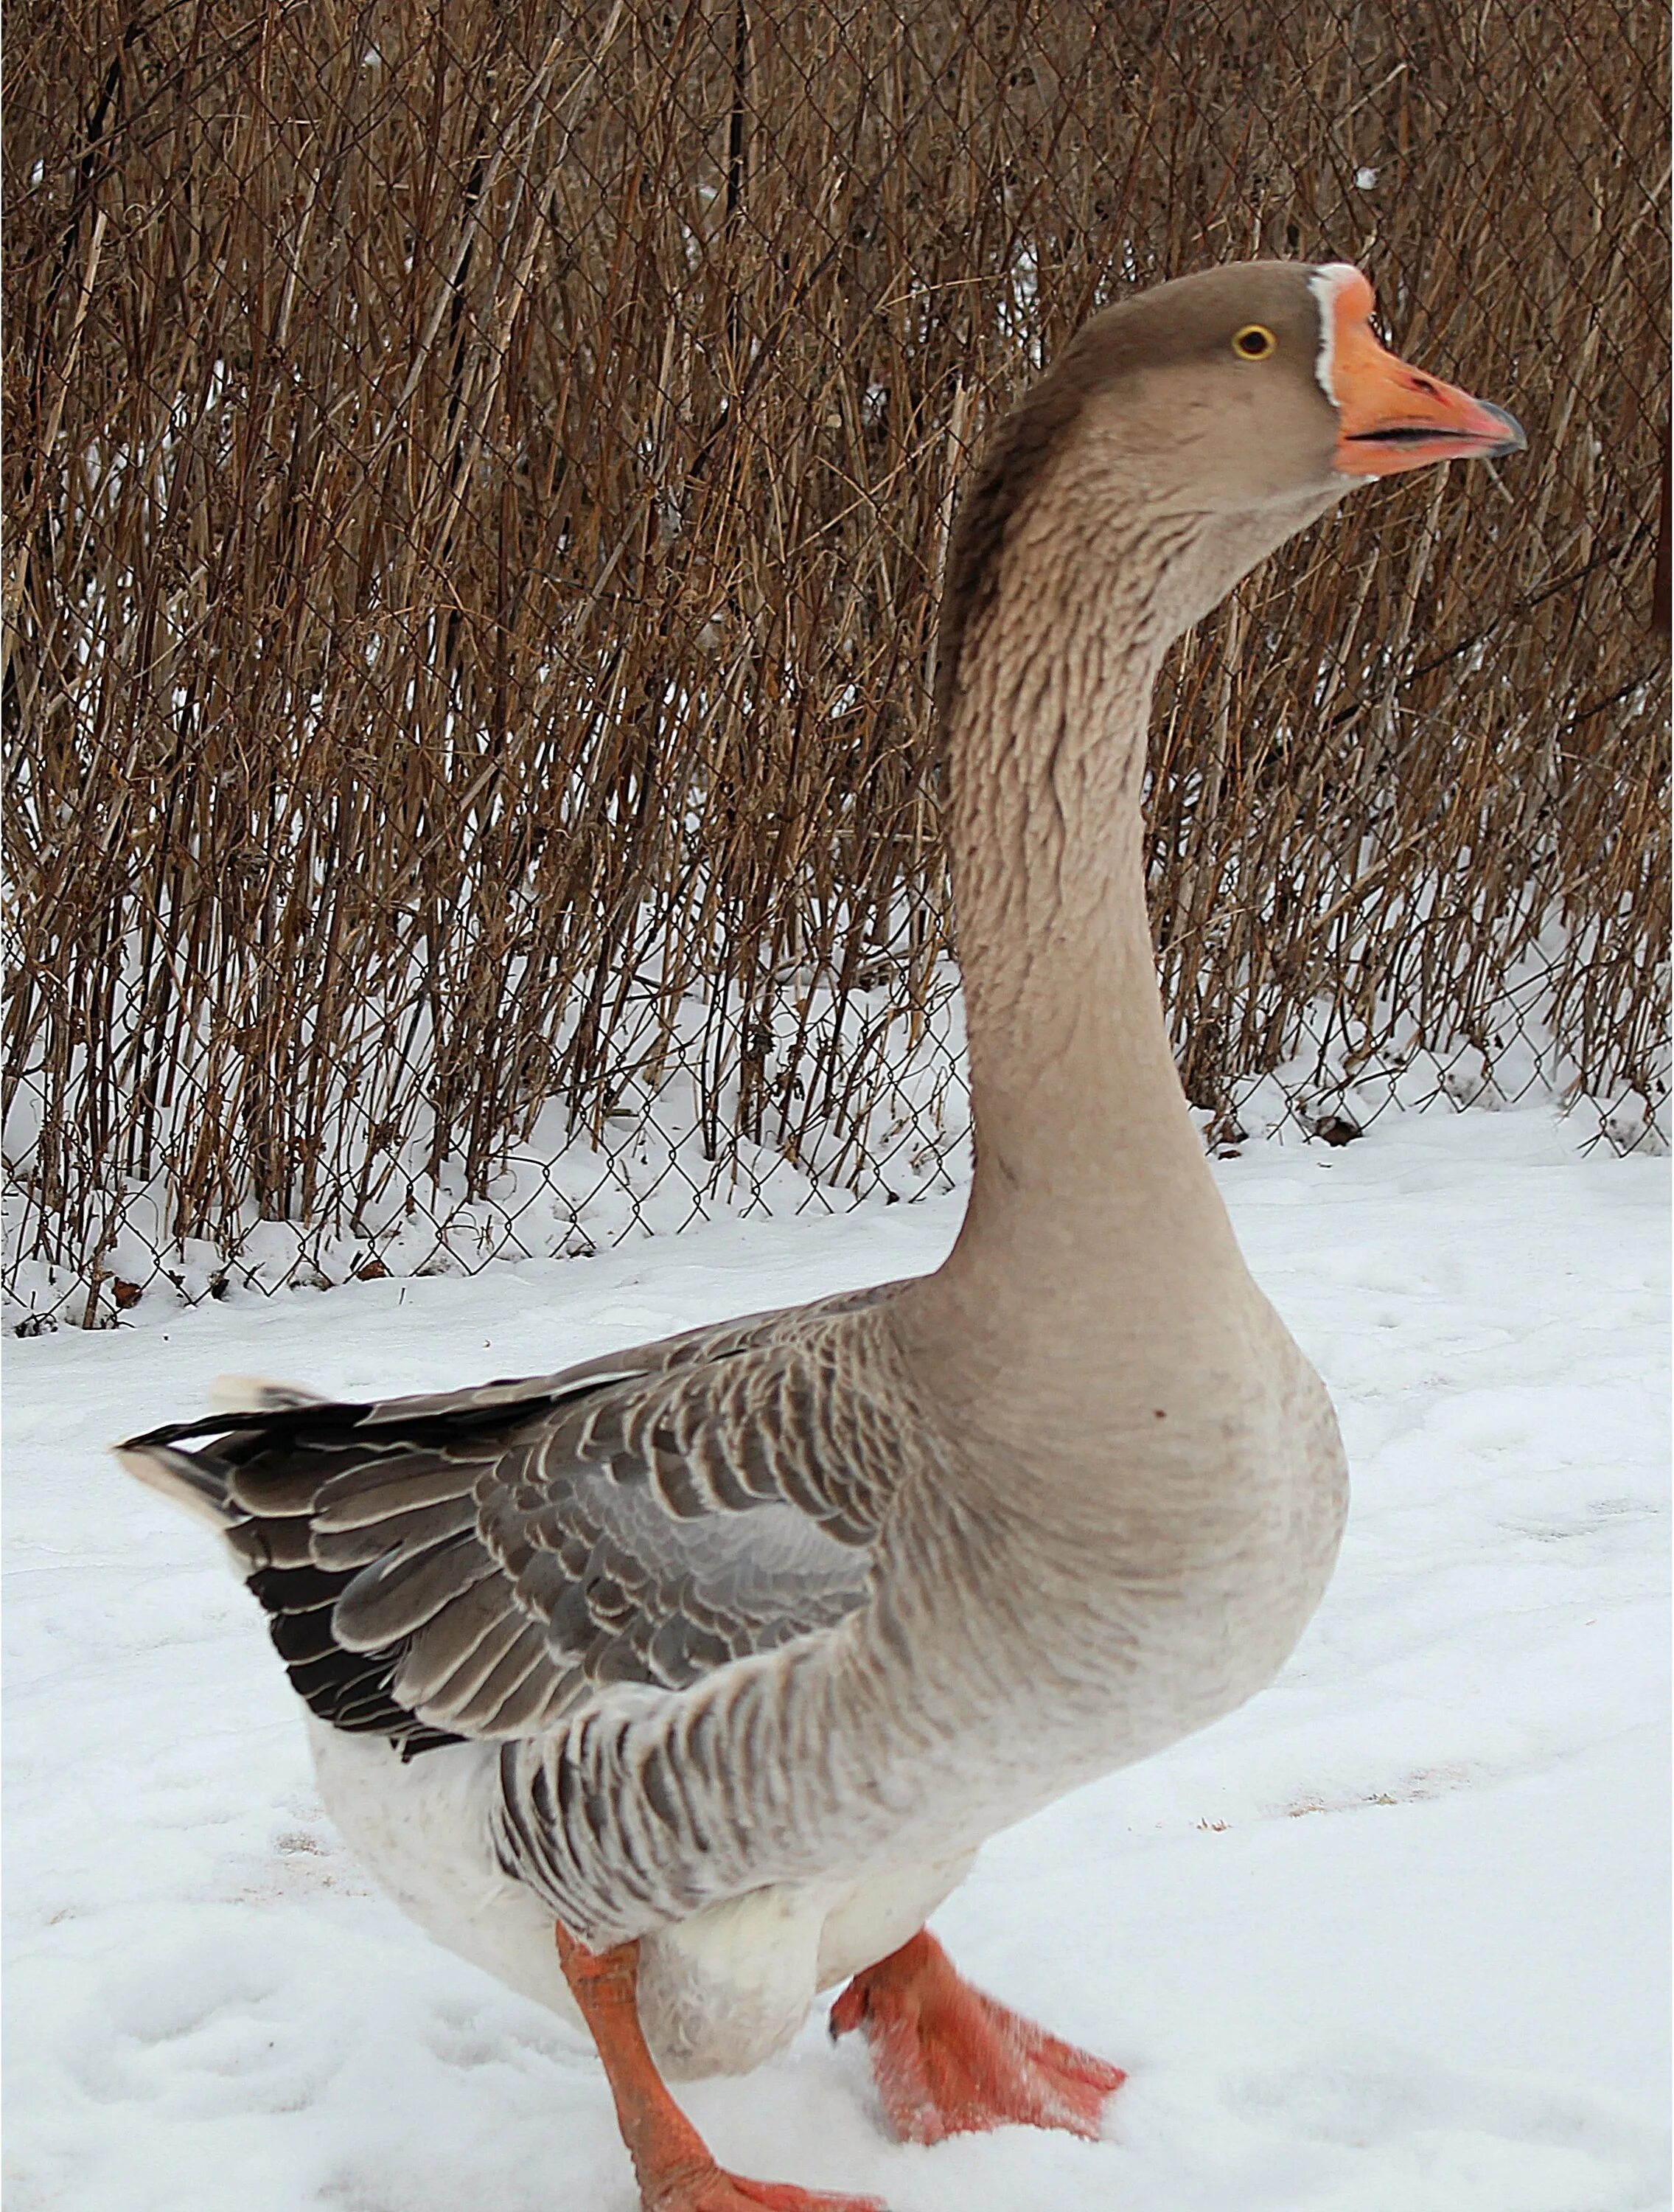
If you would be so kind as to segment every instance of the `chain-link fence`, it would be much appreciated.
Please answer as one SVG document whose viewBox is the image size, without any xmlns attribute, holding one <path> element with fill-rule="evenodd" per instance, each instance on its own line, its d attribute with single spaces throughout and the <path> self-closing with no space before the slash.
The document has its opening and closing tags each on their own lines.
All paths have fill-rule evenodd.
<svg viewBox="0 0 1674 2212">
<path fill-rule="evenodd" d="M 1436 471 L 1357 500 L 1243 587 L 1170 663 L 1154 726 L 1150 874 L 1161 968 L 1188 1088 L 1216 1139 L 1234 1139 L 1253 1084 L 1338 1138 L 1388 1095 L 1512 1096 L 1535 1082 L 1597 1102 L 1616 1142 L 1638 1141 L 1662 1097 L 1665 683 L 1653 603 L 1665 396 L 1665 10 L 1644 0 L 1054 3 L 1054 0 L 587 0 L 584 2 L 27 1 L 9 19 L 6 714 L 13 736 L 7 1285 L 13 1326 L 106 1320 L 155 1283 L 319 1281 L 573 1249 L 732 1204 L 827 1204 L 942 1183 L 965 1134 L 957 1005 L 926 733 L 935 585 L 961 476 L 998 412 L 1101 301 L 1201 264 L 1263 254 L 1361 262 L 1398 348 L 1516 409 L 1531 451 L 1501 471 Z"/>
</svg>

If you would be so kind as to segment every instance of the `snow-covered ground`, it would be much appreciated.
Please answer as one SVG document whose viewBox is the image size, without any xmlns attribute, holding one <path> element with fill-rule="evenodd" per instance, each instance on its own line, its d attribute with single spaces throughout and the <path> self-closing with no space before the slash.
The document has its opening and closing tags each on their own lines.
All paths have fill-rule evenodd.
<svg viewBox="0 0 1674 2212">
<path fill-rule="evenodd" d="M 1095 2145 L 1026 2130 L 913 2149 L 882 2136 L 858 2038 L 831 2049 L 816 2019 L 791 2054 L 753 2077 L 682 2093 L 722 2161 L 751 2175 L 878 2193 L 897 2212 L 1636 2212 L 1665 2204 L 1667 1163 L 1576 1154 L 1573 1129 L 1533 1110 L 1385 1118 L 1350 1148 L 1259 1144 L 1217 1168 L 1251 1263 L 1334 1390 L 1356 1480 L 1346 1554 L 1321 1614 L 1277 1687 L 1209 1732 L 997 1838 L 936 1925 L 972 1979 L 1131 2070 Z M 100 1449 L 110 1438 L 198 1408 L 213 1375 L 256 1370 L 357 1396 L 542 1370 L 692 1322 L 934 1265 L 957 1218 L 951 1199 L 811 1221 L 725 1222 L 596 1258 L 170 1310 L 146 1303 L 122 1332 L 54 1334 L 8 1346 L 10 2212 L 628 2212 L 634 2197 L 601 2071 L 576 2033 L 431 1945 L 368 1887 L 319 1812 L 293 1704 L 256 1612 L 199 1528 L 121 1475 Z"/>
</svg>

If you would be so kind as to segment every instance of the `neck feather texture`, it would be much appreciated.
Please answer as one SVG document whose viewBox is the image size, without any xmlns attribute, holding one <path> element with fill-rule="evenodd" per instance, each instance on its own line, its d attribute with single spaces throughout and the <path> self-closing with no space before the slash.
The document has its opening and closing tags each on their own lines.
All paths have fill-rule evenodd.
<svg viewBox="0 0 1674 2212">
<path fill-rule="evenodd" d="M 1037 1335 L 1058 1351 L 1108 1342 L 1108 1317 L 1119 1308 L 1131 1333 L 1140 1285 L 1149 1311 L 1243 1269 L 1179 1083 L 1160 1001 L 1144 893 L 1141 805 L 1150 691 L 1162 651 L 1189 615 L 1177 586 L 1199 568 L 1192 542 L 1198 519 L 1152 514 L 1123 530 L 1101 501 L 1081 526 L 1072 501 L 1044 502 L 1007 548 L 1002 582 L 965 642 L 945 725 L 953 886 L 966 999 L 977 1149 L 973 1189 L 958 1245 L 936 1281 L 945 1325 L 965 1328 L 980 1304 L 987 1336 L 998 1316 L 1019 1355 Z"/>
</svg>

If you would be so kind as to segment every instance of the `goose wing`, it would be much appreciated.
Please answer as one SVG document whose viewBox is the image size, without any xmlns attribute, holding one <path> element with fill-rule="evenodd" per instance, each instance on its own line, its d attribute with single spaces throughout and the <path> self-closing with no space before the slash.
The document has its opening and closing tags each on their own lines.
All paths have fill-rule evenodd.
<svg viewBox="0 0 1674 2212">
<path fill-rule="evenodd" d="M 693 1332 L 549 1376 L 368 1405 L 324 1403 L 276 1391 L 264 1410 L 167 1426 L 120 1448 L 125 1465 L 215 1518 L 244 1565 L 295 1687 L 316 1712 L 342 1729 L 390 1735 L 409 1755 L 452 1739 L 539 1735 L 610 1682 L 682 1689 L 725 1663 L 835 1624 L 865 1601 L 875 1540 L 902 1460 L 897 1421 L 865 1385 L 865 1311 L 896 1286 L 883 1287 Z"/>
</svg>

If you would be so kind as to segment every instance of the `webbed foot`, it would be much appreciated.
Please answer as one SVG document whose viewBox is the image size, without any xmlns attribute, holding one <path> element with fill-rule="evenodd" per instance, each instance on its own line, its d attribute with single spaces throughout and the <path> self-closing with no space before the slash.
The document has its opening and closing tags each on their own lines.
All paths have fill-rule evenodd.
<svg viewBox="0 0 1674 2212">
<path fill-rule="evenodd" d="M 834 2038 L 858 2027 L 865 2034 L 884 2112 L 899 2141 L 931 2144 L 954 2134 L 1018 2124 L 1061 2129 L 1090 2139 L 1099 2136 L 1102 2103 L 1126 2078 L 1123 2070 L 1058 2039 L 963 1982 L 936 1940 L 922 1930 L 899 1950 L 854 1978 L 834 2004 L 829 2024 Z"/>
</svg>

